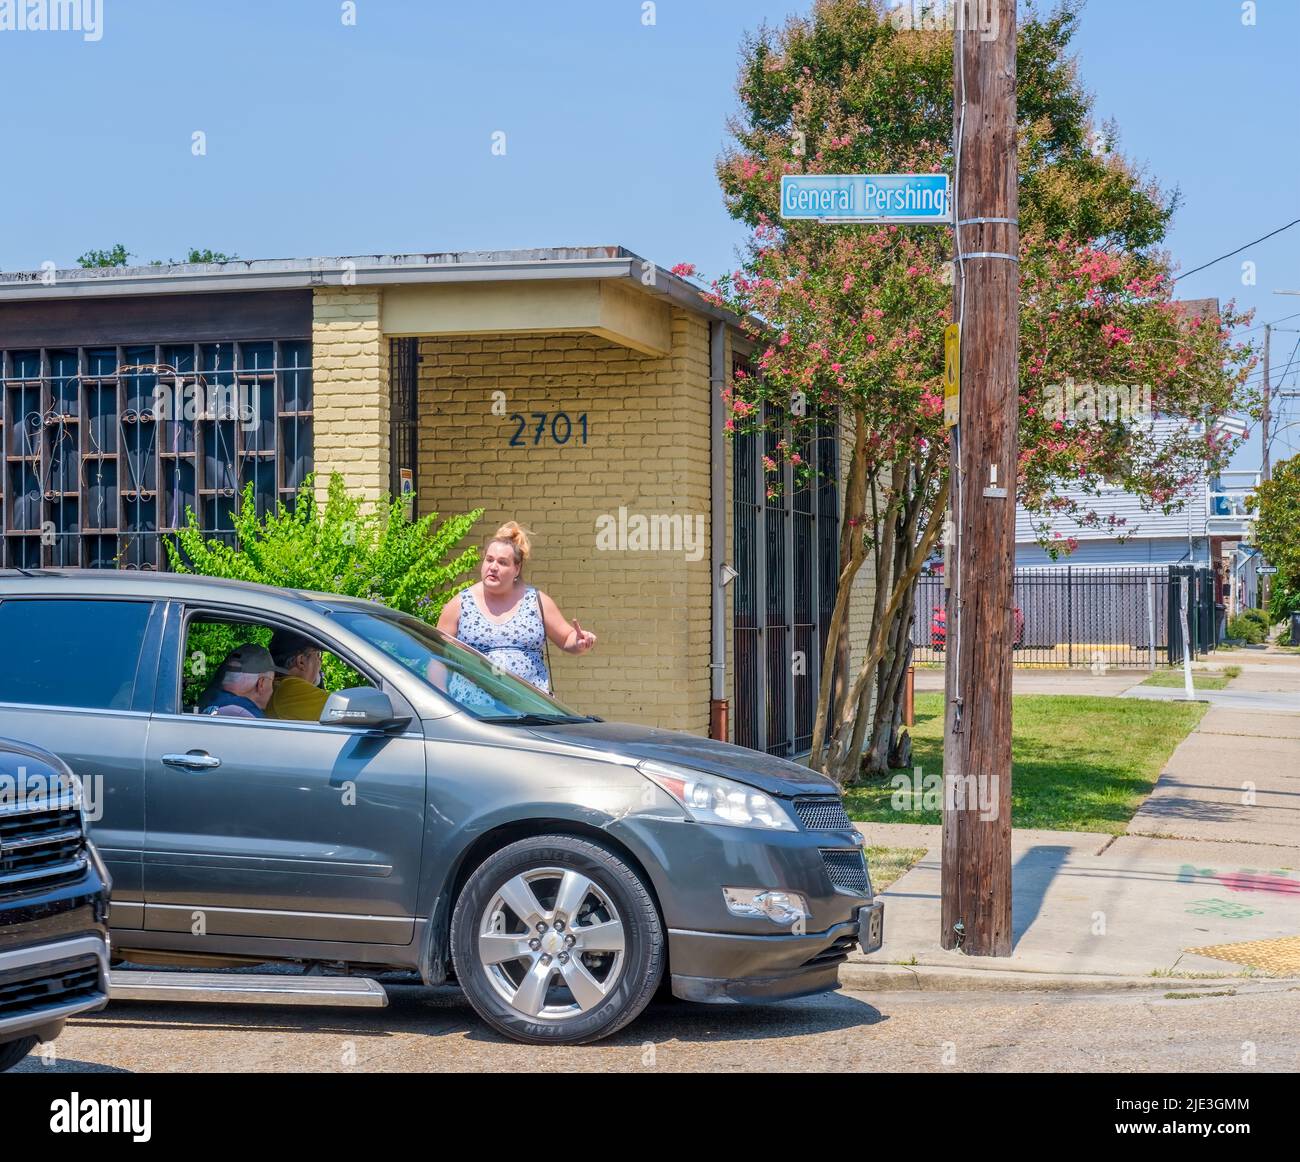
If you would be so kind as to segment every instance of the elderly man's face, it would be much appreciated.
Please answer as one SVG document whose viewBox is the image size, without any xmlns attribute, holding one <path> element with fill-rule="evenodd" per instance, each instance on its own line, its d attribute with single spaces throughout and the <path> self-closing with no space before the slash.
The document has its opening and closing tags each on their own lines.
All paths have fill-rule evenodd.
<svg viewBox="0 0 1300 1162">
<path fill-rule="evenodd" d="M 287 668 L 290 673 L 305 680 L 314 685 L 318 683 L 322 667 L 322 654 L 320 650 L 315 648 L 304 650 L 292 658 Z"/>
</svg>

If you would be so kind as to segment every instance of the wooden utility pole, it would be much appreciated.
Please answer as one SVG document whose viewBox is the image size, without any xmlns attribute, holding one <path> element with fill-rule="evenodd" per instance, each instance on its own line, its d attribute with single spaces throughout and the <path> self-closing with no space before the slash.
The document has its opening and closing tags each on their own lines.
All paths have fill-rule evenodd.
<svg viewBox="0 0 1300 1162">
<path fill-rule="evenodd" d="M 951 439 L 953 568 L 948 592 L 941 945 L 976 955 L 1008 956 L 1012 949 L 1011 858 L 1011 730 L 1013 582 L 1018 430 L 1018 227 L 1016 83 L 1016 0 L 958 0 L 955 39 L 954 178 L 955 316 L 960 325 L 960 414 Z"/>
</svg>

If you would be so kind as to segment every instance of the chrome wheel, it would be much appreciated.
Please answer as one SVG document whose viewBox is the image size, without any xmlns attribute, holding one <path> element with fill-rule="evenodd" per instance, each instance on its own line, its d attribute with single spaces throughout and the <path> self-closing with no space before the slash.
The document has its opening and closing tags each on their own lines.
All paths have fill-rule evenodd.
<svg viewBox="0 0 1300 1162">
<path fill-rule="evenodd" d="M 542 867 L 517 874 L 498 889 L 482 912 L 476 933 L 479 963 L 496 993 L 517 1012 L 533 1019 L 561 1021 L 585 1014 L 602 1002 L 617 984 L 624 967 L 625 934 L 622 920 L 609 894 L 588 875 L 570 868 Z"/>
</svg>

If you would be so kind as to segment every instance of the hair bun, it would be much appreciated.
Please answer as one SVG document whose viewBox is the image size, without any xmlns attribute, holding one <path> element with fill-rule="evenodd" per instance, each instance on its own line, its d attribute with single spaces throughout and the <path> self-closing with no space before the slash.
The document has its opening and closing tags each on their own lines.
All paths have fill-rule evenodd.
<svg viewBox="0 0 1300 1162">
<path fill-rule="evenodd" d="M 510 543 L 514 548 L 517 560 L 521 564 L 528 559 L 531 551 L 530 532 L 517 522 L 512 520 L 501 525 L 491 539 L 493 543 L 497 541 Z"/>
</svg>

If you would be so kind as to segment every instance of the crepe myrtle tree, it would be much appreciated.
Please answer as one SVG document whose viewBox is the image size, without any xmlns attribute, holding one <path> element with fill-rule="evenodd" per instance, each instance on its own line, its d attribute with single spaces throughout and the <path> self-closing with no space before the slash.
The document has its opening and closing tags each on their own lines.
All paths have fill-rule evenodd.
<svg viewBox="0 0 1300 1162">
<path fill-rule="evenodd" d="M 917 575 L 939 543 L 948 495 L 948 445 L 943 426 L 941 333 L 952 314 L 950 290 L 916 241 L 897 226 L 846 231 L 811 256 L 791 237 L 765 246 L 778 232 L 761 226 L 747 268 L 720 279 L 710 297 L 735 309 L 758 347 L 752 375 L 740 368 L 725 393 L 731 433 L 777 428 L 765 464 L 774 497 L 787 460 L 799 477 L 811 472 L 802 451 L 815 425 L 837 416 L 848 455 L 837 596 L 830 623 L 814 730 L 812 763 L 843 782 L 854 781 L 869 727 L 877 727 L 867 770 L 884 769 L 889 720 L 871 722 L 872 681 L 880 683 L 876 707 L 890 710 L 902 677 Z M 1246 404 L 1244 381 L 1253 359 L 1247 349 L 1232 344 L 1228 332 L 1245 320 L 1230 309 L 1220 314 L 1190 312 L 1172 299 L 1170 279 L 1134 257 L 1029 233 L 1022 240 L 1019 500 L 1040 519 L 1042 536 L 1063 513 L 1085 526 L 1103 523 L 1085 500 L 1108 483 L 1136 493 L 1148 507 L 1172 512 L 1203 472 L 1225 462 L 1232 439 L 1216 430 L 1213 420 Z M 857 671 L 847 669 L 849 596 L 856 576 L 869 560 L 875 573 L 871 618 Z M 1142 391 L 1107 400 L 1105 391 L 1064 390 L 1068 376 L 1082 384 L 1142 385 Z M 1152 416 L 1189 417 L 1155 441 L 1148 426 Z M 1126 530 L 1112 520 L 1111 531 L 1120 538 Z M 1067 496 L 1065 488 L 1084 494 L 1084 502 Z M 832 685 L 838 659 L 842 681 Z"/>
<path fill-rule="evenodd" d="M 775 495 L 787 460 L 802 475 L 808 426 L 836 418 L 847 454 L 837 595 L 823 659 L 810 762 L 845 784 L 886 769 L 897 731 L 918 574 L 940 539 L 948 496 L 948 447 L 942 424 L 942 328 L 952 320 L 951 232 L 917 227 L 826 226 L 779 219 L 779 183 L 784 173 L 952 172 L 952 35 L 897 29 L 877 2 L 818 0 L 811 15 L 749 37 L 742 54 L 739 115 L 730 122 L 732 142 L 718 166 L 730 212 L 753 228 L 740 269 L 715 282 L 709 298 L 736 311 L 758 350 L 752 374 L 740 374 L 727 390 L 731 432 L 770 429 L 769 491 Z M 1173 301 L 1168 258 L 1157 250 L 1175 203 L 1113 150 L 1114 129 L 1096 130 L 1068 52 L 1078 6 L 1066 4 L 1044 19 L 1030 12 L 1018 32 L 1021 193 L 1021 447 L 1018 490 L 1046 538 L 1049 517 L 1070 514 L 1081 526 L 1101 522 L 1095 511 L 1064 496 L 1067 486 L 1095 493 L 1104 481 L 1134 491 L 1151 507 L 1173 509 L 1201 470 L 1222 461 L 1231 449 L 1213 428 L 1216 418 L 1251 404 L 1244 386 L 1252 354 L 1230 342 L 1229 332 L 1245 320 L 1233 309 L 1191 311 Z M 847 613 L 852 583 L 868 560 L 874 570 L 874 597 L 866 641 L 850 642 Z M 1188 424 L 1156 445 L 1146 423 L 1155 414 L 1187 418 Z M 1108 406 L 1104 389 L 1119 387 L 1129 406 Z M 1090 398 L 1071 384 L 1104 385 Z M 849 665 L 855 643 L 862 662 Z"/>
</svg>

